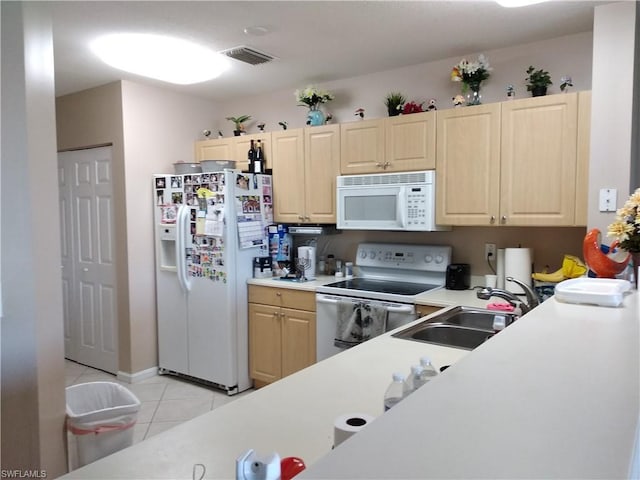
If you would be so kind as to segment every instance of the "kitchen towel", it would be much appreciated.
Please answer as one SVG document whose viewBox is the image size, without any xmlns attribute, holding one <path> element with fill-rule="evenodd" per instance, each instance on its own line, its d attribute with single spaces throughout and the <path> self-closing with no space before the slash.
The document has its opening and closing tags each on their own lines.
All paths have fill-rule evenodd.
<svg viewBox="0 0 640 480">
<path fill-rule="evenodd" d="M 532 251 L 530 248 L 505 248 L 505 267 L 504 271 L 505 283 L 505 289 L 518 295 L 525 294 L 524 289 L 514 282 L 505 281 L 507 277 L 512 277 L 530 286 L 532 282 L 531 276 L 532 274 L 532 262 L 533 264 Z"/>
<path fill-rule="evenodd" d="M 384 307 L 373 306 L 364 302 L 338 301 L 338 314 L 334 344 L 337 348 L 349 348 L 381 334 L 385 332 L 386 328 L 388 313 Z"/>
<path fill-rule="evenodd" d="M 299 246 L 298 249 L 298 259 L 302 259 L 305 265 L 304 270 L 304 277 L 309 280 L 312 280 L 316 278 L 316 248 L 312 246 Z"/>
<path fill-rule="evenodd" d="M 504 270 L 505 266 L 505 249 L 503 248 L 497 250 L 496 272 L 497 276 L 496 286 L 500 289 L 505 289 L 505 274 Z"/>
<path fill-rule="evenodd" d="M 337 417 L 334 422 L 334 447 L 336 447 L 351 436 L 363 429 L 363 428 L 374 420 L 373 416 L 363 413 L 349 413 Z"/>
</svg>

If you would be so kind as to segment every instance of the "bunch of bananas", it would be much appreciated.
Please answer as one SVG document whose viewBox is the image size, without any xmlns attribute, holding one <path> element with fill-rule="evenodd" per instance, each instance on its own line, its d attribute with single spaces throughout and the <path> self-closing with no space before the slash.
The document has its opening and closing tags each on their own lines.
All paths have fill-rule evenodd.
<svg viewBox="0 0 640 480">
<path fill-rule="evenodd" d="M 566 279 L 577 278 L 585 275 L 587 271 L 587 267 L 581 259 L 575 256 L 565 254 L 561 268 L 554 272 L 548 273 L 537 272 L 532 274 L 532 278 L 538 281 L 556 283 L 560 282 Z"/>
</svg>

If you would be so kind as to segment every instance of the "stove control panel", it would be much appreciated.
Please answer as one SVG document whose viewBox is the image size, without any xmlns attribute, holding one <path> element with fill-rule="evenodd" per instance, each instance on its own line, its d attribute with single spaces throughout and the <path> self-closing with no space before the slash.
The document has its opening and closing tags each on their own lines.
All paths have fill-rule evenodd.
<svg viewBox="0 0 640 480">
<path fill-rule="evenodd" d="M 361 243 L 358 247 L 356 265 L 363 267 L 390 268 L 423 271 L 445 272 L 447 267 L 451 262 L 452 248 L 448 246 L 441 246 L 406 244 Z"/>
</svg>

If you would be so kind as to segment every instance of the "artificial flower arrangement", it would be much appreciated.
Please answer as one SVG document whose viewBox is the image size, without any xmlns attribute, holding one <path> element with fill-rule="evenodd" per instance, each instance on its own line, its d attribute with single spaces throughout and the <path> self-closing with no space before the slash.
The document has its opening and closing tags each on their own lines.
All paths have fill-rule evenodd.
<svg viewBox="0 0 640 480">
<path fill-rule="evenodd" d="M 402 114 L 404 114 L 419 113 L 424 111 L 422 105 L 422 103 L 419 104 L 413 101 L 404 104 L 402 108 Z"/>
<path fill-rule="evenodd" d="M 325 103 L 334 99 L 334 95 L 329 92 L 325 90 L 320 90 L 314 86 L 308 86 L 303 89 L 299 89 L 295 91 L 295 95 L 298 102 L 300 102 L 301 106 L 306 106 L 312 109 L 316 108 L 319 103 Z"/>
<path fill-rule="evenodd" d="M 471 62 L 463 58 L 458 64 L 454 66 L 451 72 L 451 80 L 455 82 L 462 82 L 462 92 L 466 93 L 469 88 L 474 91 L 478 92 L 481 82 L 488 79 L 492 70 L 487 59 L 484 54 L 480 54 L 477 61 Z"/>
<path fill-rule="evenodd" d="M 615 221 L 608 226 L 608 237 L 614 237 L 619 243 L 620 248 L 632 253 L 640 253 L 640 187 L 628 198 L 623 207 L 617 210 Z"/>
</svg>

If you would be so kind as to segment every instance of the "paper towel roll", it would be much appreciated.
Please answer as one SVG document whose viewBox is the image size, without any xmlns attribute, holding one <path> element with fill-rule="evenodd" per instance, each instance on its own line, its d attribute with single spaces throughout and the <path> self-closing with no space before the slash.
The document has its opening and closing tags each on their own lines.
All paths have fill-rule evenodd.
<svg viewBox="0 0 640 480">
<path fill-rule="evenodd" d="M 505 289 L 517 294 L 525 294 L 524 290 L 514 282 L 510 282 L 506 281 L 506 277 L 512 277 L 530 286 L 532 283 L 531 274 L 532 276 L 532 250 L 529 248 L 505 248 L 504 272 L 505 282 Z"/>
<path fill-rule="evenodd" d="M 505 267 L 505 249 L 503 248 L 497 250 L 496 272 L 497 276 L 497 280 L 496 284 L 497 288 L 501 289 L 505 289 L 505 279 L 504 281 L 505 273 L 504 269 Z"/>
<path fill-rule="evenodd" d="M 364 413 L 349 413 L 337 417 L 334 422 L 334 447 L 335 447 L 359 431 L 375 419 L 371 416 Z"/>
<path fill-rule="evenodd" d="M 310 280 L 317 278 L 315 274 L 316 268 L 316 248 L 312 246 L 299 246 L 298 249 L 298 258 L 306 259 L 306 262 L 308 265 L 305 270 L 305 277 Z"/>
</svg>

